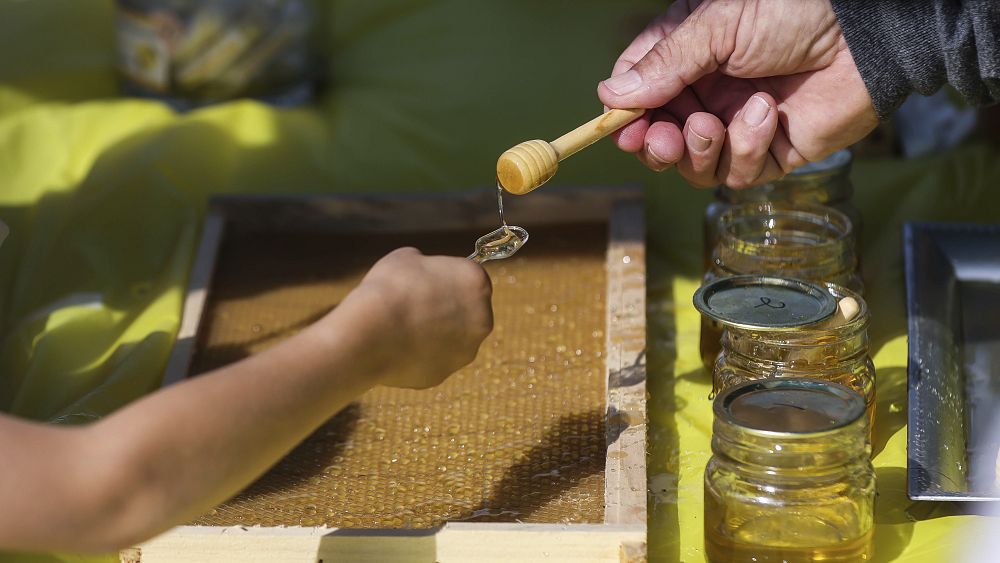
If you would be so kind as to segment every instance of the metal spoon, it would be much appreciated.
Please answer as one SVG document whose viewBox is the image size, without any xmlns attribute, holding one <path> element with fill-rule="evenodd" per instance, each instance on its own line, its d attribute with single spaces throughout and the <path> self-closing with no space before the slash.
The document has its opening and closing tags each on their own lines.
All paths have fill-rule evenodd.
<svg viewBox="0 0 1000 563">
<path fill-rule="evenodd" d="M 505 225 L 477 239 L 475 246 L 475 252 L 467 258 L 477 263 L 508 258 L 513 255 L 527 242 L 529 235 L 526 230 L 518 226 L 509 226 Z"/>
</svg>

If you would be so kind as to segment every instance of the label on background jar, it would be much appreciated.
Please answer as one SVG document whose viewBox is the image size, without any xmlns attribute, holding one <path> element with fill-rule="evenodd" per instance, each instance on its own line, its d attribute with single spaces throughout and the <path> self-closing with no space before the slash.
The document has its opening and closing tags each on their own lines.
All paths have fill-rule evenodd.
<svg viewBox="0 0 1000 563">
<path fill-rule="evenodd" d="M 147 16 L 120 10 L 117 19 L 119 62 L 120 71 L 129 79 L 143 86 L 158 91 L 164 92 L 169 88 L 170 70 L 171 42 L 183 26 L 172 16 L 161 11 Z"/>
</svg>

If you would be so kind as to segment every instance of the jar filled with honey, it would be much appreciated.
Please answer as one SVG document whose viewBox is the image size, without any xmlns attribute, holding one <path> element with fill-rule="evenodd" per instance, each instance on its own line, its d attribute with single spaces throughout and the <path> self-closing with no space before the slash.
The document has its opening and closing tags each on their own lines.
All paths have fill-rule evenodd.
<svg viewBox="0 0 1000 563">
<path fill-rule="evenodd" d="M 715 189 L 715 200 L 706 207 L 704 219 L 704 244 L 703 248 L 704 266 L 707 271 L 711 263 L 711 255 L 718 239 L 718 219 L 732 207 L 744 204 L 776 201 L 800 203 L 825 204 L 842 212 L 850 219 L 856 232 L 861 232 L 861 213 L 851 201 L 853 189 L 849 176 L 852 160 L 851 152 L 845 149 L 836 152 L 822 160 L 810 163 L 796 169 L 781 179 L 766 184 L 738 190 L 723 185 Z"/>
<path fill-rule="evenodd" d="M 875 472 L 869 460 L 868 424 L 862 397 L 851 389 L 835 383 L 808 379 L 773 379 L 745 383 L 722 392 L 714 401 L 713 456 L 706 466 L 704 482 L 705 508 L 705 548 L 709 563 L 798 563 L 803 562 L 852 563 L 872 559 L 875 492 Z"/>
<path fill-rule="evenodd" d="M 713 369 L 713 390 L 718 393 L 750 381 L 779 378 L 813 378 L 839 383 L 859 393 L 863 397 L 870 429 L 874 420 L 875 398 L 875 369 L 869 354 L 868 328 L 871 316 L 866 303 L 858 294 L 835 284 L 816 284 L 792 279 L 757 276 L 740 276 L 720 279 L 701 287 L 694 298 L 695 306 L 704 315 L 724 327 L 720 351 Z"/>
<path fill-rule="evenodd" d="M 814 204 L 793 204 L 785 202 L 764 202 L 736 206 L 722 214 L 718 222 L 719 238 L 712 255 L 712 266 L 705 275 L 705 284 L 722 277 L 751 274 L 786 277 L 816 282 L 831 282 L 861 294 L 864 286 L 857 270 L 858 263 L 852 222 L 846 215 L 830 207 Z M 721 326 L 703 315 L 700 345 L 703 365 L 711 371 L 720 348 Z"/>
</svg>

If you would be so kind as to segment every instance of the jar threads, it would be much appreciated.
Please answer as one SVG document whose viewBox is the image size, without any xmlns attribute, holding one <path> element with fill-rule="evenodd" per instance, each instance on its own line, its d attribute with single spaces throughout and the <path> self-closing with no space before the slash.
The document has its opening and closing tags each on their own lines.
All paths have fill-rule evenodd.
<svg viewBox="0 0 1000 563">
<path fill-rule="evenodd" d="M 809 378 L 843 384 L 860 394 L 864 400 L 869 426 L 874 423 L 875 399 L 875 369 L 869 354 L 869 336 L 870 312 L 864 299 L 858 294 L 835 284 L 820 284 L 786 278 L 762 276 L 735 276 L 716 280 L 702 286 L 694 296 L 694 305 L 704 317 L 722 328 L 721 351 L 713 367 L 713 393 L 718 393 L 750 381 L 783 378 Z"/>
<path fill-rule="evenodd" d="M 856 315 L 845 323 L 831 328 L 824 323 L 776 330 L 763 330 L 726 326 L 721 341 L 722 350 L 713 369 L 713 390 L 718 393 L 748 381 L 784 377 L 805 377 L 840 383 L 859 393 L 864 399 L 869 426 L 874 425 L 875 405 L 875 368 L 869 353 L 869 339 L 867 330 L 870 323 L 870 314 L 866 302 L 858 294 L 834 284 L 825 284 L 827 291 L 837 300 L 851 298 L 860 306 Z"/>
<path fill-rule="evenodd" d="M 843 149 L 822 160 L 810 163 L 796 169 L 781 179 L 766 184 L 738 190 L 722 185 L 715 189 L 715 200 L 706 207 L 703 226 L 704 230 L 703 261 L 706 270 L 710 267 L 712 252 L 718 240 L 718 218 L 734 206 L 748 203 L 773 202 L 788 202 L 796 204 L 822 204 L 835 208 L 850 218 L 856 233 L 860 233 L 862 222 L 861 213 L 851 201 L 853 190 L 849 175 L 853 158 L 849 150 Z"/>
</svg>

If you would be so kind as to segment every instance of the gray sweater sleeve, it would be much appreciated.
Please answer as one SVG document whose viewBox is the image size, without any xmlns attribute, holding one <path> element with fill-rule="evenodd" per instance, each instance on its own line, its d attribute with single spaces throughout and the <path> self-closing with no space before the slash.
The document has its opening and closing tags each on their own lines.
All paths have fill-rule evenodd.
<svg viewBox="0 0 1000 563">
<path fill-rule="evenodd" d="M 931 94 L 947 83 L 954 87 L 969 104 L 979 106 L 1000 102 L 1000 0 L 830 0 L 852 55 L 880 118 L 887 119 L 911 92 Z"/>
</svg>

